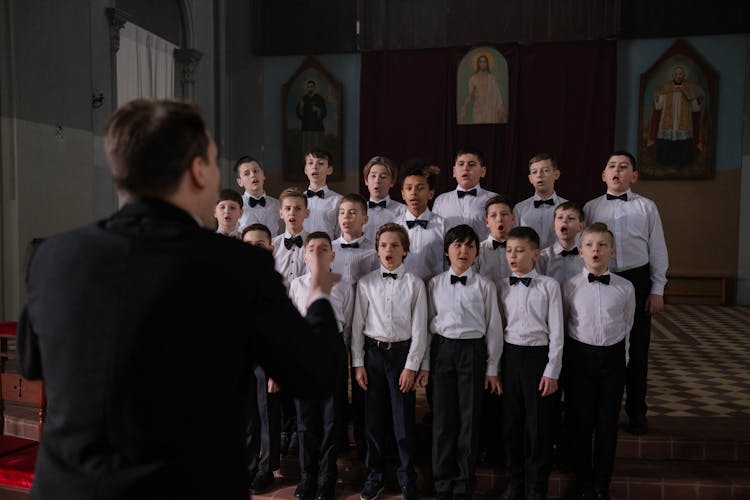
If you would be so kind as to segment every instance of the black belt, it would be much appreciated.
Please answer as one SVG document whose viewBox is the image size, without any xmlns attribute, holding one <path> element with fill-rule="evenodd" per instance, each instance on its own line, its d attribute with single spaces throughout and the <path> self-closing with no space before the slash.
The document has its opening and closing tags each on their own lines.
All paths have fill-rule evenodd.
<svg viewBox="0 0 750 500">
<path fill-rule="evenodd" d="M 377 340 L 369 337 L 365 337 L 365 341 L 366 345 L 376 347 L 382 350 L 390 350 L 393 348 L 410 344 L 411 343 L 411 339 L 401 341 L 397 341 L 389 342 Z"/>
</svg>

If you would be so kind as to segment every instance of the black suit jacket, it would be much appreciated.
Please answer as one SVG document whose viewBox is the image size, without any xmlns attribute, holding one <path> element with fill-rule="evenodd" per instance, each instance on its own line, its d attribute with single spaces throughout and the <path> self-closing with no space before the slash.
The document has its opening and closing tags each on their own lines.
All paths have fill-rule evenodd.
<svg viewBox="0 0 750 500">
<path fill-rule="evenodd" d="M 245 431 L 253 363 L 258 362 L 286 389 L 302 395 L 325 394 L 333 385 L 334 347 L 338 339 L 334 315 L 327 300 L 319 300 L 311 305 L 305 322 L 288 298 L 269 252 L 201 228 L 188 213 L 161 201 L 148 200 L 128 205 L 109 219 L 50 238 L 38 248 L 27 272 L 27 300 L 20 319 L 18 345 L 22 373 L 30 379 L 44 379 L 48 405 L 31 498 L 109 499 L 116 498 L 248 498 L 248 479 Z"/>
</svg>

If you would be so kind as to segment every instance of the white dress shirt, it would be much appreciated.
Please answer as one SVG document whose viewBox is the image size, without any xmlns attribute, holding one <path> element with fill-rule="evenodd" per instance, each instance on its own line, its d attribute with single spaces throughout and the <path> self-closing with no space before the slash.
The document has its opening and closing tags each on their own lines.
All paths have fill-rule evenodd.
<svg viewBox="0 0 750 500">
<path fill-rule="evenodd" d="M 662 224 L 657 207 L 653 201 L 627 190 L 627 201 L 606 199 L 606 194 L 590 201 L 584 207 L 585 218 L 588 224 L 599 222 L 605 223 L 615 236 L 615 255 L 610 264 L 610 269 L 615 272 L 620 272 L 649 264 L 652 284 L 651 294 L 663 295 L 666 282 L 666 273 L 668 266 L 668 256 Z"/>
<path fill-rule="evenodd" d="M 529 287 L 520 282 L 511 286 L 508 278 L 502 281 L 499 289 L 500 305 L 505 323 L 505 343 L 521 346 L 549 346 L 548 359 L 543 375 L 557 380 L 561 371 L 564 336 L 563 312 L 560 286 L 556 280 L 550 277 L 539 275 L 535 270 L 521 277 L 532 278 Z M 512 276 L 519 276 L 515 272 Z"/>
<path fill-rule="evenodd" d="M 588 270 L 584 269 L 563 284 L 563 302 L 566 321 L 566 333 L 572 338 L 583 343 L 596 346 L 610 346 L 626 339 L 625 351 L 627 360 L 629 348 L 629 333 L 633 324 L 635 305 L 635 292 L 632 283 L 625 278 L 606 272 L 610 277 L 610 285 L 588 281 Z"/>
<path fill-rule="evenodd" d="M 229 237 L 237 239 L 238 239 L 242 236 L 238 230 L 235 230 L 228 234 L 224 233 L 219 229 L 217 229 L 216 232 L 218 234 Z"/>
<path fill-rule="evenodd" d="M 471 226 L 477 234 L 481 241 L 489 235 L 489 230 L 486 226 L 485 221 L 485 203 L 491 198 L 497 196 L 497 193 L 483 189 L 479 184 L 472 189 L 476 189 L 477 193 L 476 196 L 466 195 L 459 199 L 457 192 L 466 190 L 459 187 L 452 191 L 441 194 L 436 199 L 433 205 L 432 211 L 445 219 L 445 229 L 448 230 L 460 224 L 467 224 Z"/>
<path fill-rule="evenodd" d="M 364 352 L 365 337 L 386 342 L 411 341 L 405 367 L 416 372 L 423 366 L 428 371 L 428 359 L 426 367 L 423 360 L 428 349 L 427 320 L 427 295 L 424 283 L 419 277 L 407 272 L 403 264 L 392 272 L 382 267 L 362 277 L 358 282 L 352 326 L 352 367 L 364 366 Z M 383 277 L 383 273 L 394 273 L 398 278 Z"/>
<path fill-rule="evenodd" d="M 265 225 L 271 233 L 272 238 L 278 235 L 283 231 L 284 227 L 279 215 L 280 209 L 280 204 L 278 199 L 271 197 L 264 193 L 261 198 L 257 198 L 246 192 L 243 195 L 243 213 L 239 220 L 238 226 L 241 230 L 252 224 L 259 223 Z M 258 204 L 254 207 L 250 207 L 249 200 L 251 197 L 257 200 L 265 198 L 265 207 Z"/>
<path fill-rule="evenodd" d="M 561 253 L 564 249 L 557 240 L 553 245 L 546 248 L 541 251 L 540 256 L 536 263 L 536 268 L 540 274 L 552 277 L 561 285 L 570 278 L 580 273 L 584 266 L 583 259 L 578 255 L 571 254 L 564 256 Z M 571 250 L 580 248 L 575 245 Z"/>
<path fill-rule="evenodd" d="M 466 285 L 459 283 L 451 284 L 450 278 L 453 273 L 452 269 L 434 277 L 429 281 L 428 294 L 430 332 L 450 339 L 475 339 L 484 337 L 487 347 L 487 364 L 486 375 L 496 377 L 503 347 L 503 334 L 502 319 L 498 305 L 496 287 L 491 281 L 476 273 L 473 269 L 469 269 L 462 275 L 467 277 Z M 429 349 L 425 356 L 429 357 Z"/>
<path fill-rule="evenodd" d="M 284 239 L 292 237 L 290 233 L 286 232 L 273 238 L 272 243 L 274 247 L 275 270 L 281 274 L 284 283 L 288 290 L 291 283 L 294 279 L 307 273 L 307 268 L 304 259 L 304 241 L 308 234 L 304 231 L 299 235 L 302 239 L 303 244 L 300 248 L 295 245 L 288 250 L 284 243 Z"/>
<path fill-rule="evenodd" d="M 366 237 L 374 243 L 377 230 L 384 224 L 390 222 L 397 222 L 406 210 L 406 205 L 402 203 L 392 200 L 388 195 L 384 200 L 386 204 L 385 208 L 378 207 L 368 208 L 367 212 L 368 220 L 363 229 Z"/>
<path fill-rule="evenodd" d="M 480 242 L 479 250 L 475 265 L 476 270 L 483 276 L 491 280 L 497 286 L 501 280 L 510 276 L 511 272 L 506 256 L 506 246 L 496 246 L 492 243 L 496 240 L 490 235 L 488 238 Z"/>
<path fill-rule="evenodd" d="M 445 231 L 444 220 L 436 214 L 427 209 L 417 218 L 428 221 L 427 229 L 415 224 L 413 228 L 409 229 L 406 221 L 417 219 L 410 211 L 406 210 L 397 222 L 407 230 L 410 242 L 409 252 L 404 261 L 407 271 L 412 273 L 426 281 L 444 270 L 443 240 Z"/>
<path fill-rule="evenodd" d="M 341 236 L 332 242 L 332 247 L 335 254 L 335 258 L 331 266 L 331 271 L 342 274 L 342 279 L 355 286 L 361 277 L 379 267 L 379 260 L 372 241 L 364 236 L 348 242 Z M 343 248 L 342 244 L 354 244 L 358 244 L 360 248 L 355 248 L 351 247 Z"/>
<path fill-rule="evenodd" d="M 351 329 L 351 325 L 354 297 L 354 292 L 349 284 L 341 281 L 333 285 L 329 298 L 332 307 L 336 318 L 339 331 L 343 334 L 344 342 L 348 345 Z M 289 296 L 303 317 L 306 314 L 310 291 L 310 285 L 311 275 L 308 273 L 293 280 L 289 290 Z"/>
<path fill-rule="evenodd" d="M 554 205 L 542 204 L 538 207 L 534 207 L 534 201 L 539 201 L 543 199 L 536 194 L 516 204 L 513 210 L 515 218 L 515 226 L 529 226 L 537 231 L 540 239 L 540 248 L 545 248 L 553 244 L 556 240 L 556 236 L 554 230 L 554 209 L 561 203 L 568 201 L 554 193 L 548 199 L 553 199 Z"/>
<path fill-rule="evenodd" d="M 308 217 L 304 222 L 304 230 L 309 233 L 317 231 L 327 232 L 332 239 L 336 238 L 340 235 L 340 230 L 338 226 L 338 214 L 337 207 L 342 196 L 325 186 L 321 188 L 324 192 L 324 199 L 317 196 L 307 197 L 308 208 L 310 213 Z M 308 186 L 308 190 L 312 189 Z"/>
</svg>

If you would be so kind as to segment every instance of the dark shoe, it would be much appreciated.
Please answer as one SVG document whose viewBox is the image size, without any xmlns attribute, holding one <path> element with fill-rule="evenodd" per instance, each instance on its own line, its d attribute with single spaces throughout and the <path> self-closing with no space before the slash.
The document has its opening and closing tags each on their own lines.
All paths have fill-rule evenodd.
<svg viewBox="0 0 750 500">
<path fill-rule="evenodd" d="M 611 498 L 608 490 L 595 490 L 593 499 L 598 500 L 611 500 Z"/>
<path fill-rule="evenodd" d="M 313 498 L 315 494 L 315 488 L 314 484 L 310 481 L 303 480 L 299 482 L 293 494 L 297 498 L 304 500 Z"/>
<path fill-rule="evenodd" d="M 628 425 L 626 427 L 626 431 L 631 434 L 639 436 L 647 434 L 648 430 L 648 422 L 646 416 L 641 418 L 631 418 Z"/>
<path fill-rule="evenodd" d="M 500 500 L 523 500 L 524 496 L 522 487 L 514 484 L 509 484 L 503 492 L 501 496 L 500 495 Z"/>
<path fill-rule="evenodd" d="M 361 500 L 375 500 L 383 490 L 384 488 L 382 483 L 367 481 L 361 491 L 360 496 Z"/>
<path fill-rule="evenodd" d="M 418 500 L 419 496 L 418 491 L 415 484 L 412 484 L 402 487 L 402 500 Z"/>
<path fill-rule="evenodd" d="M 258 494 L 263 493 L 269 491 L 273 487 L 275 479 L 272 472 L 263 472 L 259 471 L 255 476 L 251 484 L 250 490 L 254 494 Z"/>
<path fill-rule="evenodd" d="M 327 483 L 318 487 L 316 498 L 316 500 L 334 500 L 335 496 L 335 483 Z"/>
</svg>

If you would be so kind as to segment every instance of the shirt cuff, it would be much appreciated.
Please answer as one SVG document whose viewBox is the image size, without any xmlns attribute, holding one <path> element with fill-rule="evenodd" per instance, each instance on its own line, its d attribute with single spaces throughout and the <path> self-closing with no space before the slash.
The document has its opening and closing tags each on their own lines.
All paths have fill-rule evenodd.
<svg viewBox="0 0 750 500">
<path fill-rule="evenodd" d="M 320 292 L 317 292 L 309 298 L 308 302 L 308 306 L 315 302 L 316 301 L 322 299 L 324 299 L 330 302 L 332 300 L 331 299 L 330 295 L 319 291 Z"/>
</svg>

